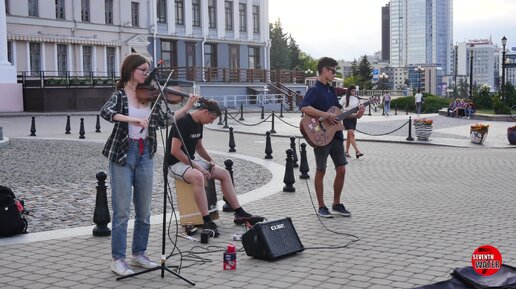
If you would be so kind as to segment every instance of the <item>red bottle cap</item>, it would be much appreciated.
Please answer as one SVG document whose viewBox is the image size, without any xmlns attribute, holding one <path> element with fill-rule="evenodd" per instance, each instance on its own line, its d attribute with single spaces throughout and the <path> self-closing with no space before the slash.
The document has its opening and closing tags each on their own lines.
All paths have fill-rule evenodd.
<svg viewBox="0 0 516 289">
<path fill-rule="evenodd" d="M 230 243 L 229 243 L 227 248 L 227 252 L 230 253 L 236 253 L 236 246 L 234 244 Z"/>
</svg>

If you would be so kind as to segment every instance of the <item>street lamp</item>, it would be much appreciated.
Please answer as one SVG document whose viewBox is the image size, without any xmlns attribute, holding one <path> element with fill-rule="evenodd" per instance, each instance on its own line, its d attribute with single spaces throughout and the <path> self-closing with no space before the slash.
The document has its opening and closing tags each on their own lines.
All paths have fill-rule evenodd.
<svg viewBox="0 0 516 289">
<path fill-rule="evenodd" d="M 503 50 L 502 51 L 502 70 L 501 89 L 501 93 L 505 104 L 507 105 L 507 98 L 505 94 L 505 74 L 506 50 L 505 48 L 507 43 L 507 39 L 504 35 L 502 39 L 501 38 Z"/>
<path fill-rule="evenodd" d="M 472 44 L 470 44 L 470 81 L 469 94 L 469 98 L 472 98 L 473 88 L 473 51 L 474 45 Z"/>
<path fill-rule="evenodd" d="M 385 72 L 383 72 L 377 77 L 379 77 L 380 83 L 382 86 L 382 97 L 384 97 L 384 90 L 389 77 Z M 382 116 L 385 115 L 385 102 L 383 105 L 382 112 Z"/>
<path fill-rule="evenodd" d="M 420 75 L 422 71 L 423 73 L 424 69 L 424 68 L 420 66 L 418 66 L 414 69 L 418 74 L 418 89 L 422 88 L 421 87 L 421 80 Z"/>
</svg>

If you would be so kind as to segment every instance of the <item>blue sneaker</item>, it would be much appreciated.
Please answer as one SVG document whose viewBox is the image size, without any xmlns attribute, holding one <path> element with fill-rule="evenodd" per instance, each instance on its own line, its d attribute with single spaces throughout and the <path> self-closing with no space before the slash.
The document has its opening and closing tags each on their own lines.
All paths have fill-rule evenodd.
<svg viewBox="0 0 516 289">
<path fill-rule="evenodd" d="M 348 210 L 347 211 L 345 207 L 341 202 L 340 204 L 334 205 L 332 207 L 332 211 L 343 216 L 347 217 L 351 216 L 351 214 Z"/>
<path fill-rule="evenodd" d="M 328 208 L 326 207 L 322 207 L 318 209 L 318 214 L 320 217 L 327 218 L 333 218 L 332 214 L 330 213 Z"/>
</svg>

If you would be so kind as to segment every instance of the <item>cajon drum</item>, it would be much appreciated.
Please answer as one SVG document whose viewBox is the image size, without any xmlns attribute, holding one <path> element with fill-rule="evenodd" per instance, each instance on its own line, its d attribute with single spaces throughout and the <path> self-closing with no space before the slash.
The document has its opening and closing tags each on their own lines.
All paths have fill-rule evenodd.
<svg viewBox="0 0 516 289">
<path fill-rule="evenodd" d="M 188 223 L 195 225 L 201 225 L 204 223 L 200 212 L 195 201 L 193 190 L 193 186 L 177 178 L 175 181 L 177 200 L 179 210 L 180 222 L 183 227 Z M 217 198 L 214 179 L 211 179 L 205 182 L 205 188 L 208 204 L 208 208 L 209 214 L 212 220 L 217 220 L 219 217 L 217 205 Z"/>
</svg>

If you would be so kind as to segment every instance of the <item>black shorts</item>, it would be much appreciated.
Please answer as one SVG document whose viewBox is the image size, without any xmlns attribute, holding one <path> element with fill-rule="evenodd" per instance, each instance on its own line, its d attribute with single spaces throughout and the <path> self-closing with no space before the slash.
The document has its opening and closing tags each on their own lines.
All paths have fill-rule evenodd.
<svg viewBox="0 0 516 289">
<path fill-rule="evenodd" d="M 346 165 L 348 163 L 345 156 L 344 149 L 344 145 L 343 141 L 334 138 L 328 145 L 321 147 L 314 147 L 314 152 L 316 163 L 317 170 L 324 171 L 326 170 L 327 162 L 328 155 L 330 155 L 336 168 L 340 166 Z"/>
<path fill-rule="evenodd" d="M 357 120 L 357 118 L 350 118 L 348 119 L 343 119 L 343 123 L 345 128 L 345 130 L 351 130 L 349 129 L 356 130 Z"/>
</svg>

